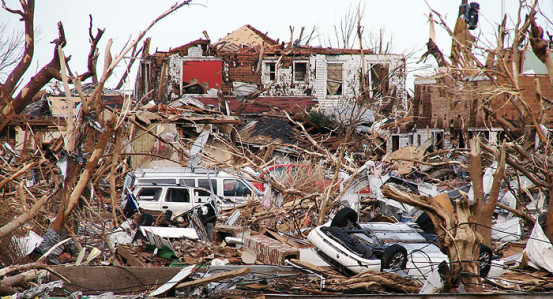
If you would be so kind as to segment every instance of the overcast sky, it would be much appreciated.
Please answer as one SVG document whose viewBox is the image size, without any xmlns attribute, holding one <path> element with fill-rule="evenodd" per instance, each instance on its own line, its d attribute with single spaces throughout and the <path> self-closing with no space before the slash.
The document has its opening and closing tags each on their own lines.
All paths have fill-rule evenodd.
<svg viewBox="0 0 553 299">
<path fill-rule="evenodd" d="M 243 25 L 249 24 L 273 38 L 287 41 L 290 37 L 290 26 L 294 26 L 296 35 L 302 26 L 309 30 L 315 26 L 319 37 L 311 44 L 328 46 L 327 39 L 334 35 L 334 28 L 350 9 L 358 6 L 359 0 L 283 0 L 277 1 L 255 0 L 197 0 L 161 21 L 146 35 L 152 37 L 151 53 L 157 49 L 164 51 L 203 37 L 202 31 L 206 29 L 212 41 L 216 41 Z M 71 55 L 70 65 L 73 71 L 80 73 L 86 72 L 86 61 L 89 48 L 88 33 L 89 20 L 88 15 L 92 14 L 94 21 L 94 28 L 106 28 L 99 51 L 103 54 L 106 42 L 111 38 L 114 42 L 111 52 L 118 52 L 129 39 L 135 37 L 155 18 L 171 6 L 176 0 L 97 0 L 93 1 L 77 0 L 40 0 L 36 2 L 35 23 L 38 41 L 35 47 L 35 58 L 27 76 L 31 76 L 42 66 L 51 60 L 54 48 L 50 42 L 57 37 L 57 22 L 62 20 L 68 44 L 64 49 L 66 55 Z M 415 57 L 421 55 L 428 40 L 428 21 L 429 8 L 424 0 L 389 0 L 385 1 L 361 0 L 361 5 L 365 7 L 362 25 L 365 27 L 365 32 L 376 32 L 383 27 L 387 35 L 393 37 L 393 52 L 398 53 L 415 53 Z M 479 28 L 472 33 L 478 34 L 482 31 L 488 33 L 493 31 L 500 19 L 501 0 L 482 0 L 479 5 L 481 10 Z M 460 1 L 448 0 L 428 0 L 429 5 L 446 17 L 451 28 L 453 28 Z M 11 30 L 22 29 L 23 25 L 16 17 L 3 10 L 0 13 L 0 20 L 7 23 Z M 436 28 L 438 44 L 447 52 L 450 45 L 450 40 L 442 29 Z M 553 20 L 553 0 L 540 0 L 541 6 L 544 13 Z M 505 0 L 507 13 L 513 18 L 518 0 Z M 19 8 L 17 0 L 6 0 L 10 8 Z M 117 83 L 118 79 L 112 79 L 107 85 L 112 87 Z M 116 77 L 122 73 L 123 64 L 116 72 Z M 133 88 L 130 84 L 126 88 Z"/>
</svg>

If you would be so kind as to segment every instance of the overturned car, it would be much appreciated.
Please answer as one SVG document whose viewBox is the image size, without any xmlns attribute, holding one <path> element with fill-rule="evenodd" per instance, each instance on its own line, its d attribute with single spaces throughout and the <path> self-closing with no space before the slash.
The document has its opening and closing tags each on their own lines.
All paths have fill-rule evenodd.
<svg viewBox="0 0 553 299">
<path fill-rule="evenodd" d="M 402 271 L 412 276 L 425 277 L 432 271 L 437 268 L 440 263 L 449 261 L 447 256 L 441 252 L 437 245 L 437 237 L 435 233 L 426 232 L 420 229 L 416 223 L 395 223 L 379 222 L 357 223 L 358 215 L 352 208 L 343 208 L 338 212 L 329 225 L 318 226 L 309 233 L 308 240 L 313 244 L 318 255 L 328 263 L 336 267 L 346 274 L 361 273 L 369 270 L 378 271 Z M 486 277 L 491 268 L 492 252 L 489 247 L 482 244 L 478 261 L 481 276 Z"/>
</svg>

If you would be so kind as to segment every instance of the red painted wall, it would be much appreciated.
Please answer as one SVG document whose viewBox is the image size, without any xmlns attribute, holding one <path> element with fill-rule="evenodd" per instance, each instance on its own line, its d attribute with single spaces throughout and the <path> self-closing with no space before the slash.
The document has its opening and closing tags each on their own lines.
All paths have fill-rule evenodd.
<svg viewBox="0 0 553 299">
<path fill-rule="evenodd" d="M 185 61 L 183 64 L 183 82 L 190 82 L 191 79 L 197 79 L 200 84 L 207 82 L 209 88 L 216 88 L 222 85 L 222 61 Z"/>
</svg>

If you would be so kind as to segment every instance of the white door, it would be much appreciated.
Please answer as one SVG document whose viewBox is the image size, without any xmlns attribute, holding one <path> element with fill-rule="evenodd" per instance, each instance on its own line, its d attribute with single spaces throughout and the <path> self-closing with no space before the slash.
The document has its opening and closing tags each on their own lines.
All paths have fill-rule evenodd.
<svg viewBox="0 0 553 299">
<path fill-rule="evenodd" d="M 142 186 L 137 188 L 135 195 L 139 205 L 139 207 L 146 211 L 162 211 L 161 206 L 161 199 L 163 194 L 163 188 L 161 187 L 150 186 L 146 187 Z"/>
<path fill-rule="evenodd" d="M 166 187 L 165 195 L 161 203 L 161 208 L 163 211 L 170 210 L 172 211 L 174 216 L 187 211 L 194 207 L 193 198 L 190 193 L 190 189 L 181 187 Z"/>
</svg>

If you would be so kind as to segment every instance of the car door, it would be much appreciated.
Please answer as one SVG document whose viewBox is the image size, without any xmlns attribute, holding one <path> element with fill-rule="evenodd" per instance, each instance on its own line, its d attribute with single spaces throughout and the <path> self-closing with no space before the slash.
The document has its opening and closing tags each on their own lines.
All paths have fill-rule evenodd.
<svg viewBox="0 0 553 299">
<path fill-rule="evenodd" d="M 165 197 L 163 199 L 161 203 L 161 207 L 162 211 L 171 210 L 175 216 L 176 215 L 185 212 L 191 209 L 194 205 L 193 198 L 190 193 L 190 188 L 182 187 L 166 187 Z"/>
<path fill-rule="evenodd" d="M 140 186 L 136 188 L 135 194 L 139 207 L 147 211 L 162 211 L 161 205 L 163 193 L 163 187 L 155 186 Z"/>
<path fill-rule="evenodd" d="M 194 191 L 194 199 L 197 205 L 198 204 L 203 204 L 209 202 L 215 195 L 208 190 L 204 189 L 195 188 Z"/>
</svg>

